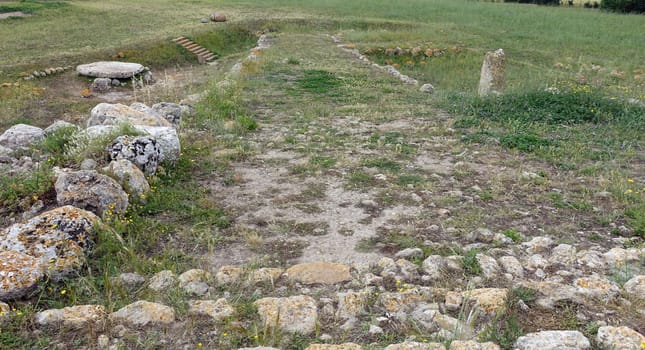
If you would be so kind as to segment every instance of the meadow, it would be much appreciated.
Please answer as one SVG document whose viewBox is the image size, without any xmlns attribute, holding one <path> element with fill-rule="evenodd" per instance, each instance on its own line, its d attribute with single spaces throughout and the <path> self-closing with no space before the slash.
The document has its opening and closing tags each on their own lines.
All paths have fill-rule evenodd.
<svg viewBox="0 0 645 350">
<path fill-rule="evenodd" d="M 269 332 L 261 326 L 253 302 L 278 290 L 274 284 L 261 286 L 262 296 L 237 284 L 213 287 L 213 293 L 230 295 L 236 314 L 216 326 L 221 332 L 212 338 L 186 313 L 189 296 L 179 288 L 161 296 L 145 289 L 127 291 L 112 282 L 120 272 L 136 272 L 148 277 L 165 268 L 180 273 L 193 267 L 211 268 L 231 256 L 230 248 L 250 252 L 249 268 L 290 266 L 306 248 L 320 243 L 339 219 L 323 215 L 329 206 L 339 213 L 360 209 L 370 215 L 354 225 L 374 235 L 358 239 L 348 229 L 339 233 L 352 250 L 390 255 L 399 249 L 423 247 L 423 255 L 458 255 L 466 269 L 463 275 L 444 279 L 442 287 L 453 288 L 456 279 L 482 277 L 476 249 L 463 250 L 461 241 L 483 226 L 504 234 L 515 244 L 530 240 L 537 229 L 561 243 L 608 248 L 618 240 L 623 248 L 644 248 L 645 233 L 645 44 L 645 16 L 609 13 L 580 7 L 545 7 L 472 0 L 310 0 L 216 0 L 63 0 L 0 1 L 0 13 L 19 10 L 33 16 L 0 20 L 0 130 L 21 122 L 43 127 L 60 118 L 81 125 L 101 97 L 84 98 L 79 93 L 92 82 L 71 72 L 24 81 L 29 72 L 57 66 L 74 66 L 96 60 L 137 61 L 149 67 L 161 82 L 178 75 L 182 84 L 143 91 L 129 86 L 117 90 L 129 96 L 121 102 L 178 102 L 189 94 L 204 93 L 193 114 L 182 122 L 183 157 L 149 180 L 154 190 L 144 202 L 135 202 L 124 216 L 104 218 L 90 262 L 78 279 L 43 282 L 29 300 L 11 302 L 16 317 L 0 325 L 0 349 L 96 346 L 95 334 L 86 335 L 38 333 L 30 317 L 39 310 L 91 303 L 103 304 L 110 312 L 141 298 L 154 299 L 174 307 L 182 324 L 169 332 L 124 338 L 123 348 L 162 348 L 175 339 L 189 346 L 224 349 L 262 345 L 301 349 L 318 338 Z M 83 157 L 104 158 L 105 144 L 93 145 L 79 154 L 69 155 L 70 134 L 55 134 L 24 155 L 51 159 L 34 173 L 10 177 L 0 173 L 0 223 L 9 225 L 38 199 L 55 206 L 53 166 L 77 168 Z M 483 336 L 509 350 L 519 335 L 547 327 L 579 330 L 592 339 L 599 324 L 577 320 L 576 313 L 614 312 L 628 325 L 643 325 L 637 312 L 644 300 L 625 296 L 632 306 L 608 305 L 587 309 L 571 304 L 529 315 L 517 309 L 518 294 L 533 308 L 531 291 L 510 288 L 509 306 Z M 502 47 L 507 55 L 506 89 L 504 95 L 482 98 L 476 95 L 483 54 Z M 410 334 L 424 338 L 415 325 L 403 324 L 379 336 L 367 335 L 364 329 L 341 331 L 338 324 L 323 324 L 321 329 L 338 339 L 369 343 L 369 349 L 379 349 Z M 394 65 L 403 73 L 435 87 L 433 96 L 404 85 L 384 72 L 359 63 L 332 42 L 332 35 L 379 65 Z M 276 44 L 246 65 L 230 90 L 216 88 L 232 66 L 246 56 L 263 32 Z M 199 65 L 195 57 L 170 41 L 182 34 L 219 55 L 217 66 Z M 267 208 L 253 204 L 242 189 L 255 181 L 277 215 L 270 218 L 249 218 Z M 381 227 L 370 226 L 373 219 L 403 205 L 411 212 Z M 621 284 L 644 270 L 640 264 L 612 272 L 611 280 Z M 227 14 L 228 22 L 221 24 L 199 22 L 215 10 Z M 429 50 L 434 54 L 386 54 L 395 48 Z M 363 198 L 369 195 L 373 201 L 346 204 L 333 197 Z M 296 222 L 307 215 L 322 215 L 316 222 Z M 298 293 L 297 287 L 288 284 L 280 293 Z M 362 315 L 363 329 L 376 314 Z M 439 226 L 442 233 L 426 233 L 429 226 Z M 449 175 L 441 172 L 447 158 Z M 441 245 L 426 245 L 435 238 Z M 401 289 L 393 282 L 389 291 Z"/>
</svg>

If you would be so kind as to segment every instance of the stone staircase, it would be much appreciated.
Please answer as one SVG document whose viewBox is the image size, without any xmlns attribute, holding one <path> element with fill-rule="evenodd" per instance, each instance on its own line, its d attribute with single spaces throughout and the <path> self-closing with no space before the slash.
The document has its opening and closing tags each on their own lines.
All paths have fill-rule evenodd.
<svg viewBox="0 0 645 350">
<path fill-rule="evenodd" d="M 181 36 L 171 41 L 183 47 L 197 56 L 200 64 L 204 64 L 217 58 L 216 54 L 187 38 Z"/>
</svg>

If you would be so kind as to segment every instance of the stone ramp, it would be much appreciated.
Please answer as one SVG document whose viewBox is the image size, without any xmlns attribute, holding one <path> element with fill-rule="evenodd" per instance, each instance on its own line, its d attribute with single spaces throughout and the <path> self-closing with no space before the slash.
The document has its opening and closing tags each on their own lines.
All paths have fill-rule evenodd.
<svg viewBox="0 0 645 350">
<path fill-rule="evenodd" d="M 181 36 L 172 40 L 172 41 L 177 44 L 183 47 L 189 51 L 197 56 L 199 63 L 204 64 L 217 58 L 216 54 L 198 44 L 187 38 Z"/>
</svg>

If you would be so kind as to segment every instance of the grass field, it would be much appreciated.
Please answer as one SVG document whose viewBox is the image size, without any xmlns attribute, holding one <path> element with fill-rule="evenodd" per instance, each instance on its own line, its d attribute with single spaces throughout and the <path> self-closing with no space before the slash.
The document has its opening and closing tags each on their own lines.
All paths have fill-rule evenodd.
<svg viewBox="0 0 645 350">
<path fill-rule="evenodd" d="M 517 89 L 543 87 L 560 79 L 573 79 L 582 75 L 588 82 L 611 87 L 618 92 L 635 98 L 645 94 L 642 71 L 645 52 L 642 41 L 645 24 L 640 15 L 619 15 L 578 8 L 558 8 L 484 2 L 437 0 L 430 1 L 414 0 L 403 3 L 387 1 L 311 1 L 304 7 L 297 1 L 265 1 L 261 2 L 223 1 L 214 4 L 208 1 L 140 1 L 132 2 L 111 0 L 99 2 L 74 1 L 64 2 L 25 2 L 33 7 L 34 17 L 0 22 L 0 37 L 4 38 L 0 59 L 0 70 L 7 74 L 12 66 L 76 57 L 129 47 L 146 46 L 151 42 L 207 30 L 198 21 L 215 8 L 228 10 L 233 22 L 251 22 L 274 20 L 288 23 L 288 19 L 301 18 L 300 29 L 329 31 L 353 29 L 345 35 L 347 41 L 356 42 L 362 50 L 372 47 L 413 47 L 417 46 L 443 48 L 462 47 L 464 51 L 454 62 L 451 57 L 430 63 L 424 68 L 412 68 L 421 76 L 445 89 L 475 89 L 481 57 L 485 51 L 503 47 L 509 56 L 508 88 Z M 263 11 L 261 20 L 254 16 L 254 11 Z M 172 6 L 172 12 L 163 10 Z"/>
<path fill-rule="evenodd" d="M 113 311 L 138 299 L 150 298 L 175 307 L 182 324 L 164 334 L 124 337 L 124 348 L 149 349 L 165 347 L 159 339 L 214 349 L 264 345 L 300 350 L 316 339 L 262 331 L 252 302 L 260 296 L 238 285 L 218 286 L 214 293 L 231 295 L 237 313 L 217 326 L 220 333 L 210 336 L 186 314 L 188 296 L 181 291 L 159 295 L 146 290 L 127 291 L 111 283 L 120 272 L 137 272 L 148 277 L 164 268 L 180 273 L 190 268 L 211 266 L 216 259 L 227 261 L 234 246 L 255 253 L 252 266 L 284 267 L 306 248 L 302 241 L 324 239 L 343 213 L 366 210 L 371 216 L 355 225 L 374 235 L 357 243 L 360 252 L 386 251 L 423 246 L 424 254 L 462 255 L 467 278 L 481 275 L 475 249 L 465 251 L 460 245 L 469 233 L 485 226 L 519 243 L 537 234 L 551 235 L 560 243 L 607 248 L 618 238 L 628 247 L 642 248 L 645 237 L 645 76 L 644 17 L 565 7 L 556 8 L 464 0 L 355 1 L 337 0 L 217 0 L 86 0 L 52 1 L 0 1 L 0 12 L 21 10 L 33 16 L 0 21 L 0 131 L 19 122 L 45 127 L 56 118 L 83 124 L 98 98 L 80 98 L 79 91 L 91 82 L 71 72 L 24 82 L 23 73 L 55 66 L 73 66 L 95 60 L 121 59 L 142 62 L 161 78 L 174 74 L 183 76 L 185 85 L 146 94 L 128 86 L 118 91 L 131 94 L 121 102 L 177 102 L 188 94 L 206 91 L 206 97 L 182 124 L 183 155 L 176 164 L 164 164 L 163 172 L 149 179 L 155 190 L 144 203 L 135 203 L 123 217 L 109 217 L 99 231 L 92 259 L 80 278 L 41 284 L 31 300 L 10 303 L 21 314 L 0 325 L 0 349 L 95 347 L 94 335 L 36 333 L 30 317 L 39 310 L 95 302 Z M 0 173 L 0 223 L 7 224 L 40 198 L 53 206 L 52 166 L 73 167 L 87 154 L 106 152 L 102 143 L 70 158 L 65 147 L 68 135 L 54 135 L 30 152 L 35 158 L 49 152 L 51 161 L 32 174 L 10 177 Z M 611 312 L 629 325 L 642 324 L 637 311 L 645 301 L 625 296 L 633 307 L 611 304 L 588 310 L 569 305 L 534 317 L 514 307 L 499 317 L 500 329 L 491 328 L 486 336 L 509 349 L 519 334 L 544 328 L 579 329 L 592 338 L 596 323 L 576 320 L 576 312 Z M 475 97 L 484 52 L 502 47 L 507 55 L 507 91 L 502 97 Z M 435 86 L 434 96 L 419 92 L 375 68 L 361 64 L 330 42 L 334 33 L 378 64 L 397 64 L 403 73 Z M 379 349 L 410 334 L 424 336 L 411 324 L 378 337 L 328 324 L 320 326 L 335 338 L 373 344 L 368 349 Z M 276 45 L 245 66 L 233 89 L 214 88 L 233 64 L 247 55 L 260 32 L 269 33 Z M 197 66 L 196 58 L 169 42 L 179 35 L 188 36 L 220 55 L 217 66 Z M 384 55 L 385 48 L 430 49 L 443 53 L 437 57 Z M 369 227 L 372 219 L 403 206 L 406 214 L 387 221 L 388 227 Z M 225 12 L 230 20 L 226 24 L 199 23 L 214 10 Z M 328 221 L 295 222 L 303 217 L 322 215 L 330 206 L 334 210 Z M 342 239 L 352 243 L 360 233 L 346 229 Z M 452 244 L 426 246 L 426 240 L 446 238 Z M 626 275 L 644 272 L 640 266 L 625 266 Z M 267 207 L 252 206 L 258 194 L 268 203 Z M 242 189 L 254 180 L 258 188 L 246 194 Z M 446 278 L 439 287 L 453 288 L 456 282 Z M 430 225 L 447 231 L 428 235 Z M 294 240 L 272 240 L 280 234 Z M 264 209 L 276 215 L 263 219 Z M 262 291 L 276 291 L 273 283 Z M 369 327 L 371 313 L 363 319 Z"/>
</svg>

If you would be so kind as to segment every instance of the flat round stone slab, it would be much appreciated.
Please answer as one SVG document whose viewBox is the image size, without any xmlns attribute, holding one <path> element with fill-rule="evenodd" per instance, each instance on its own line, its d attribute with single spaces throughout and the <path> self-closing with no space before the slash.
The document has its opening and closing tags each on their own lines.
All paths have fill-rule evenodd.
<svg viewBox="0 0 645 350">
<path fill-rule="evenodd" d="M 81 75 L 100 78 L 107 78 L 118 79 L 129 78 L 144 71 L 144 66 L 140 64 L 135 63 L 112 61 L 100 61 L 87 64 L 80 65 L 76 67 L 77 73 Z"/>
</svg>

